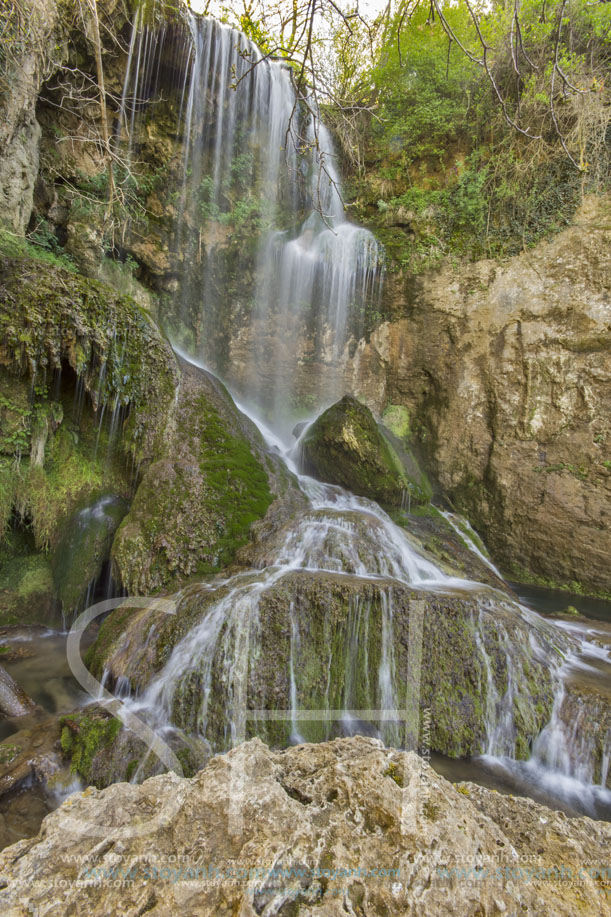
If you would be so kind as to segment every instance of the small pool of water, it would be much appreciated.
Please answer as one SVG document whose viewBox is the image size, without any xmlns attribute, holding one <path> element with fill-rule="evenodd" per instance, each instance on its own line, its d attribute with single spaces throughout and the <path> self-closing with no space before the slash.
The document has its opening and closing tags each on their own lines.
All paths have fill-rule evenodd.
<svg viewBox="0 0 611 917">
<path fill-rule="evenodd" d="M 88 702 L 89 698 L 73 675 L 69 666 L 66 651 L 67 633 L 36 627 L 4 628 L 0 631 L 0 644 L 8 650 L 0 655 L 0 663 L 23 690 L 45 711 L 52 714 L 66 713 Z M 8 738 L 18 727 L 18 718 L 0 722 L 0 740 Z M 83 638 L 83 651 L 93 638 L 93 634 Z"/>
<path fill-rule="evenodd" d="M 541 614 L 546 615 L 561 614 L 570 606 L 574 607 L 583 615 L 588 618 L 611 623 L 611 602 L 574 593 L 521 583 L 509 582 L 509 585 L 516 594 L 521 602 Z"/>
<path fill-rule="evenodd" d="M 71 712 L 91 700 L 70 671 L 66 651 L 67 633 L 38 627 L 0 628 L 0 645 L 4 648 L 0 655 L 0 663 L 23 690 L 39 705 L 39 709 L 24 717 L 16 717 L 0 721 L 0 740 L 9 740 L 18 734 L 17 745 L 21 743 L 28 730 L 35 730 L 43 740 L 45 731 L 58 715 Z M 17 791 L 0 796 L 0 849 L 37 833 L 45 816 L 56 808 L 69 794 L 81 788 L 78 782 L 65 774 L 64 787 L 58 790 L 49 790 L 35 782 L 23 784 Z M 93 631 L 82 639 L 84 651 L 96 635 Z M 32 740 L 32 752 L 36 753 L 37 739 Z M 27 737 L 25 748 L 30 748 Z"/>
</svg>

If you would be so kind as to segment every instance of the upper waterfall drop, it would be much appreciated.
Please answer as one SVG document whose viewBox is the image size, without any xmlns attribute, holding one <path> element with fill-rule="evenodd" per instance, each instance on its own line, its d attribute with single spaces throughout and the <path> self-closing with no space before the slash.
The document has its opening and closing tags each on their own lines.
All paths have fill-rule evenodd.
<svg viewBox="0 0 611 917">
<path fill-rule="evenodd" d="M 181 264 L 179 313 L 166 320 L 171 340 L 219 374 L 275 427 L 286 431 L 298 419 L 343 394 L 342 357 L 349 340 L 361 337 L 367 315 L 378 310 L 383 274 L 383 248 L 369 231 L 346 220 L 335 151 L 328 130 L 297 97 L 287 64 L 263 58 L 257 48 L 241 33 L 214 20 L 190 15 L 192 50 L 181 93 L 178 133 L 183 143 L 183 181 L 176 207 L 175 247 Z M 130 63 L 136 67 L 142 55 L 133 52 Z M 138 86 L 137 75 L 125 83 Z M 316 374 L 303 371 L 316 364 Z"/>
</svg>

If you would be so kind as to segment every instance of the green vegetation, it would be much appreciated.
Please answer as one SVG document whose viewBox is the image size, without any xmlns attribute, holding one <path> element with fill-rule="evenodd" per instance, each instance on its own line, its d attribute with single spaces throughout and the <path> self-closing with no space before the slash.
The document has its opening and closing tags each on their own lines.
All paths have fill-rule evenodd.
<svg viewBox="0 0 611 917">
<path fill-rule="evenodd" d="M 101 750 L 112 744 L 121 729 L 121 722 L 117 719 L 101 714 L 91 714 L 83 713 L 60 718 L 60 723 L 62 727 L 61 738 L 61 748 L 65 756 L 71 758 L 71 771 L 81 777 L 87 782 L 91 782 L 92 765 L 95 757 Z"/>
<path fill-rule="evenodd" d="M 391 260 L 413 272 L 426 270 L 450 253 L 469 257 L 510 256 L 569 223 L 584 191 L 607 187 L 610 161 L 608 135 L 611 118 L 609 79 L 611 68 L 611 9 L 600 4 L 525 1 L 519 8 L 520 35 L 517 39 L 513 5 L 496 4 L 481 13 L 479 23 L 496 89 L 480 64 L 483 50 L 467 5 L 440 3 L 447 29 L 429 3 L 400 3 L 394 19 L 386 23 L 375 62 L 348 75 L 349 89 L 370 107 L 375 117 L 361 115 L 362 148 L 354 155 L 354 131 L 346 133 L 346 118 L 329 109 L 352 171 L 350 186 L 356 214 L 375 228 L 386 245 Z M 473 55 L 465 55 L 458 42 Z"/>
<path fill-rule="evenodd" d="M 2 554 L 2 621 L 52 623 L 58 610 L 54 596 L 58 588 L 66 610 L 73 607 L 91 578 L 95 578 L 108 553 L 109 530 L 89 539 L 79 533 L 80 544 L 69 546 L 63 535 L 74 526 L 74 514 L 105 494 L 127 498 L 131 489 L 129 458 L 146 463 L 159 447 L 174 394 L 177 370 L 173 354 L 145 312 L 128 297 L 119 295 L 114 289 L 65 269 L 58 258 L 4 232 L 0 237 L 0 339 L 0 550 Z"/>
<path fill-rule="evenodd" d="M 175 431 L 173 438 L 165 444 L 144 476 L 129 512 L 118 531 L 113 547 L 113 559 L 122 573 L 123 581 L 131 593 L 142 594 L 169 588 L 194 575 L 215 573 L 233 560 L 239 547 L 246 543 L 252 523 L 264 516 L 273 499 L 266 469 L 250 436 L 243 432 L 239 416 L 229 395 L 204 373 L 186 370 L 174 419 Z"/>
<path fill-rule="evenodd" d="M 404 785 L 403 775 L 400 770 L 395 763 L 391 761 L 388 766 L 388 767 L 384 772 L 384 776 L 390 777 L 401 789 Z"/>
<path fill-rule="evenodd" d="M 30 235 L 27 239 L 17 235 L 5 229 L 0 228 L 0 255 L 7 258 L 28 258 L 55 267 L 74 272 L 76 269 L 72 258 L 58 246 L 55 236 L 50 233 L 46 223 L 45 228 L 41 228 Z"/>
</svg>

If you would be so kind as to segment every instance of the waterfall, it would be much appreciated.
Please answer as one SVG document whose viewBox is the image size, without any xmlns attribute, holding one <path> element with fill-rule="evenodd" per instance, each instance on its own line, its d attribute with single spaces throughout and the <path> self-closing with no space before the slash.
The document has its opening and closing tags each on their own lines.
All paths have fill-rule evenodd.
<svg viewBox="0 0 611 917">
<path fill-rule="evenodd" d="M 137 15 L 133 27 L 116 140 L 128 165 L 135 157 L 134 138 L 158 89 L 162 58 L 177 82 L 173 88 L 181 155 L 181 186 L 174 192 L 176 223 L 172 249 L 179 277 L 179 292 L 164 308 L 163 320 L 173 343 L 199 359 L 237 389 L 250 405 L 287 430 L 301 417 L 342 394 L 343 360 L 348 343 L 361 337 L 368 318 L 378 313 L 383 277 L 383 248 L 369 231 L 345 218 L 336 152 L 328 129 L 312 114 L 313 103 L 297 99 L 288 65 L 262 57 L 256 46 L 241 33 L 214 20 L 189 13 L 189 39 L 170 41 L 170 30 L 143 29 Z M 316 375 L 306 371 L 316 365 Z"/>
<path fill-rule="evenodd" d="M 368 313 L 378 310 L 384 273 L 382 248 L 369 231 L 346 220 L 334 147 L 328 131 L 297 100 L 288 70 L 281 62 L 265 59 L 244 35 L 216 21 L 190 15 L 190 44 L 178 48 L 177 129 L 182 151 L 173 248 L 180 271 L 179 290 L 164 319 L 175 348 L 218 372 L 239 395 L 245 412 L 254 415 L 270 451 L 282 454 L 303 495 L 305 508 L 269 538 L 254 568 L 210 583 L 190 585 L 178 598 L 177 617 L 188 622 L 155 676 L 130 703 L 161 726 L 178 725 L 197 733 L 219 751 L 256 732 L 273 743 L 323 739 L 345 732 L 370 730 L 390 744 L 402 744 L 405 731 L 388 713 L 408 706 L 408 658 L 423 659 L 423 686 L 417 686 L 417 704 L 439 705 L 430 723 L 451 744 L 454 723 L 435 693 L 455 687 L 446 671 L 435 685 L 437 635 L 429 620 L 410 630 L 410 601 L 424 602 L 446 637 L 472 654 L 464 661 L 464 691 L 456 702 L 468 722 L 469 750 L 501 762 L 534 748 L 530 766 L 565 772 L 575 780 L 592 781 L 595 772 L 580 765 L 593 754 L 562 726 L 569 694 L 562 663 L 575 651 L 576 640 L 495 590 L 445 571 L 375 503 L 300 475 L 281 439 L 296 420 L 344 394 L 342 379 L 345 352 L 361 337 Z M 152 38 L 134 24 L 121 120 L 127 129 L 129 159 L 142 101 L 154 92 L 165 35 Z M 444 514 L 470 550 L 498 574 L 466 521 Z M 135 666 L 159 636 L 155 622 L 140 645 L 130 648 Z M 440 597 L 451 597 L 461 609 L 454 618 L 434 608 Z M 600 779 L 607 780 L 610 752 L 608 743 L 600 755 Z M 312 631 L 312 606 L 319 602 L 319 634 Z M 260 420 L 273 417 L 274 434 Z M 541 694 L 536 712 L 532 684 Z"/>
</svg>

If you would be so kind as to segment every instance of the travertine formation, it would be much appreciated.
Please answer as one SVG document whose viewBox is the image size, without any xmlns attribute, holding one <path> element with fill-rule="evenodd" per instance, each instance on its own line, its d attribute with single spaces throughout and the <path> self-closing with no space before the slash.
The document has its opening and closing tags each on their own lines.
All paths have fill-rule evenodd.
<svg viewBox="0 0 611 917">
<path fill-rule="evenodd" d="M 38 836 L 7 848 L 0 856 L 0 906 L 5 917 L 21 917 L 29 914 L 150 915 L 299 915 L 461 915 L 611 915 L 611 886 L 604 876 L 611 839 L 611 826 L 586 819 L 568 819 L 537 804 L 469 784 L 451 785 L 414 754 L 387 750 L 376 740 L 357 737 L 272 752 L 256 738 L 215 759 L 190 781 L 171 775 L 152 778 L 139 786 L 117 784 L 101 792 L 90 789 L 71 798 L 46 819 Z"/>
</svg>

